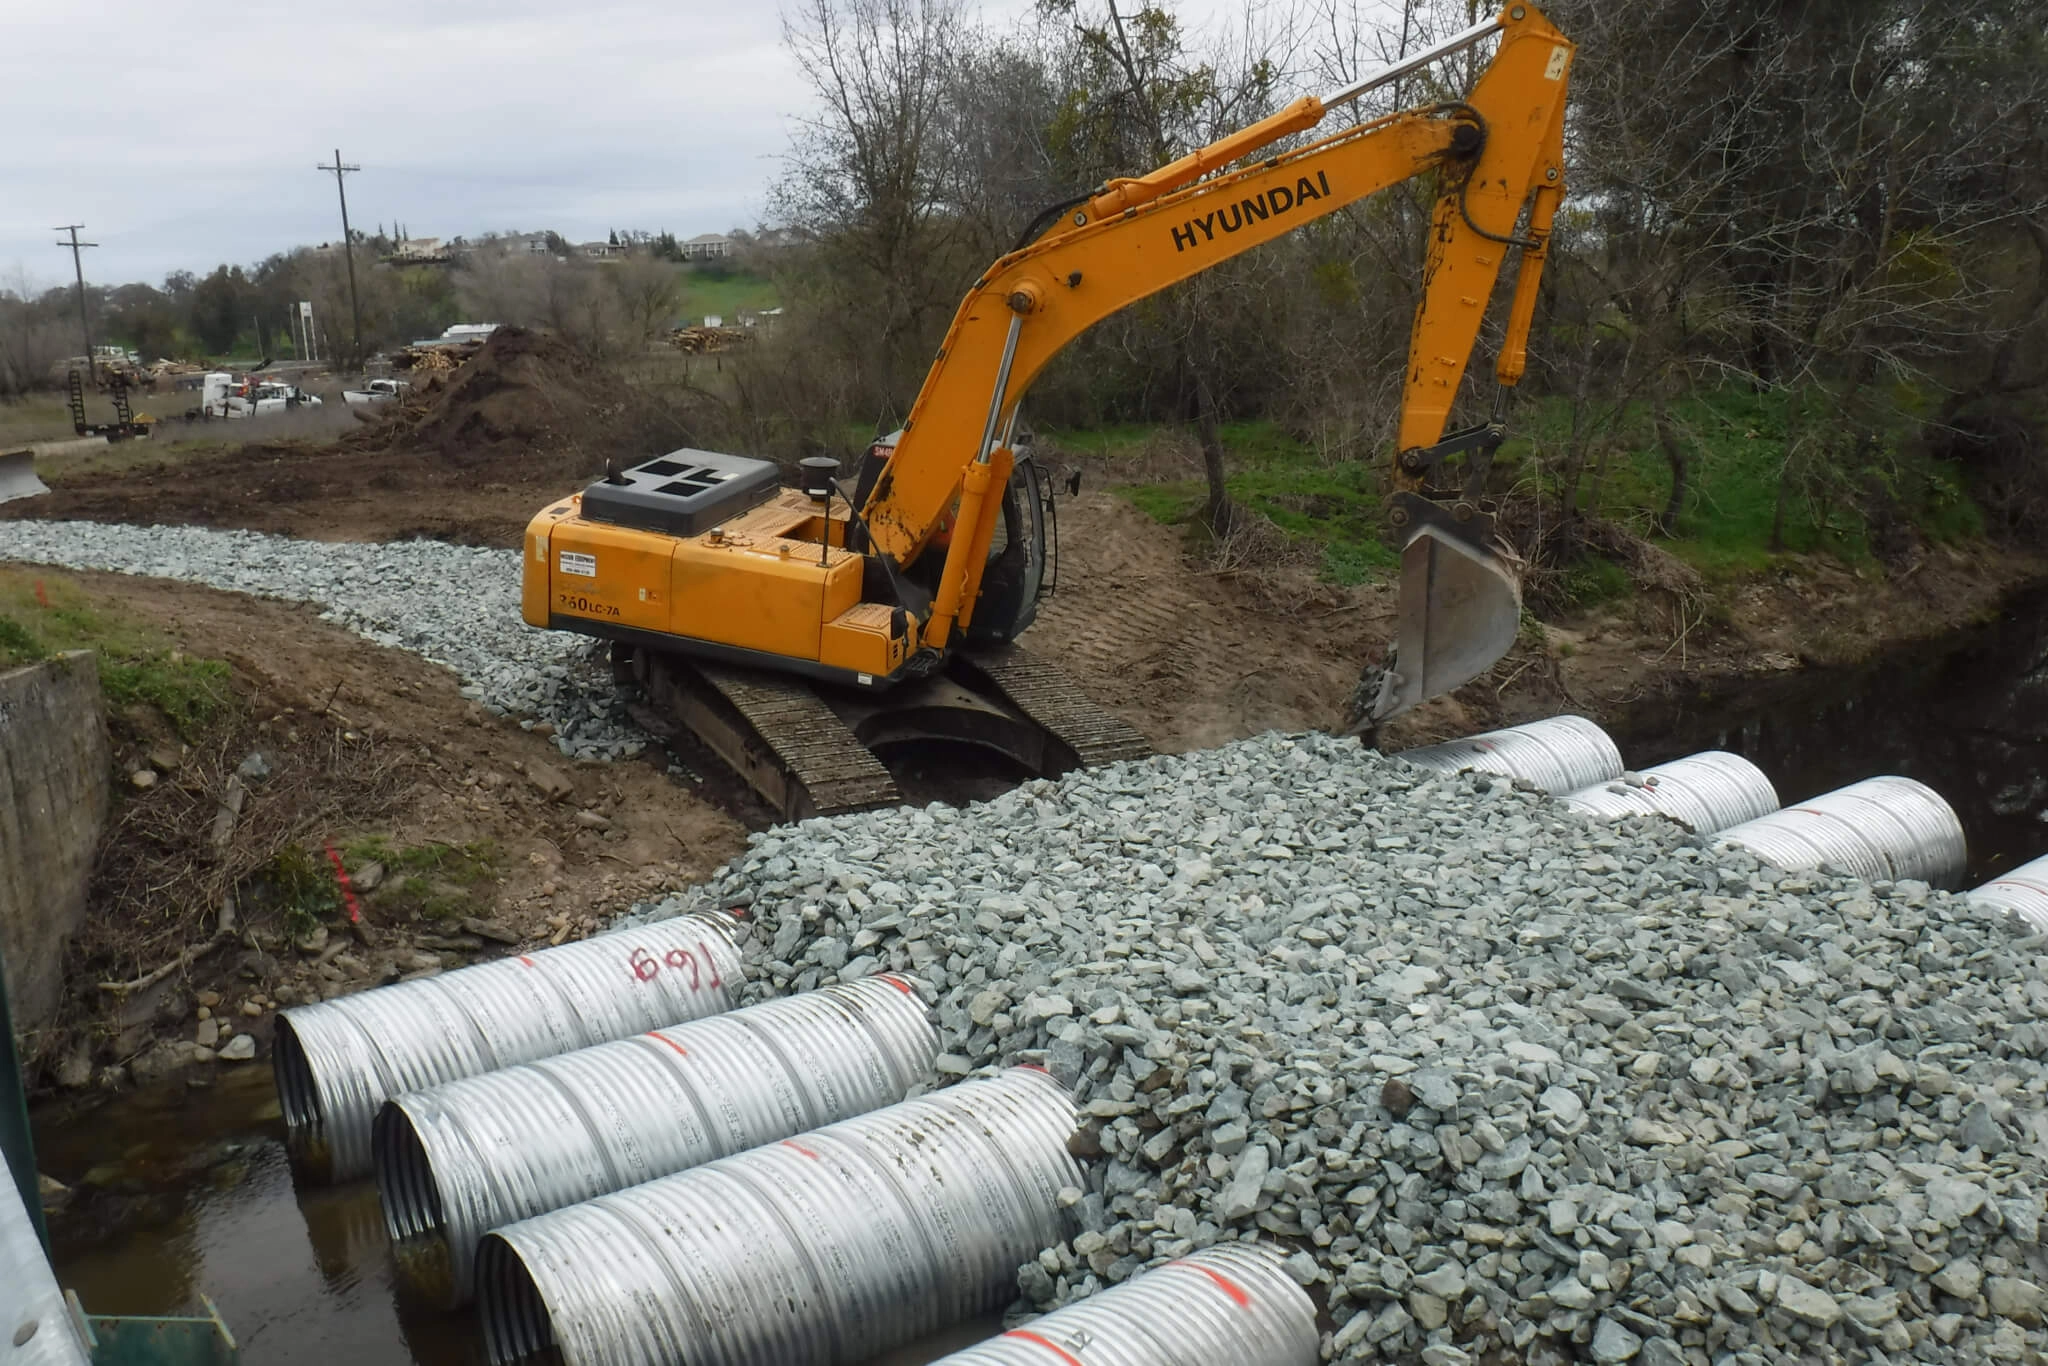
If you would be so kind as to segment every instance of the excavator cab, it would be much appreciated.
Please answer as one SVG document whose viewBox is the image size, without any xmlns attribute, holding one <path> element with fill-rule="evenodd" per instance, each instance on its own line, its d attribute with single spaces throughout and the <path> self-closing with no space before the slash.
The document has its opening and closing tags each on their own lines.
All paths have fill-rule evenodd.
<svg viewBox="0 0 2048 1366">
<path fill-rule="evenodd" d="M 1032 437 L 1020 431 L 1013 438 L 1014 463 L 995 520 L 973 616 L 964 634 L 969 645 L 995 645 L 1014 640 L 1036 620 L 1038 600 L 1054 588 L 1057 559 L 1057 519 L 1054 505 L 1055 487 L 1051 473 L 1032 453 Z M 955 529 L 954 512 L 949 512 L 903 578 L 928 597 L 935 596 Z M 896 448 L 901 431 L 877 439 L 866 451 L 850 494 L 850 506 L 863 507 Z M 848 542 L 856 549 L 868 549 L 864 528 L 856 524 Z"/>
</svg>

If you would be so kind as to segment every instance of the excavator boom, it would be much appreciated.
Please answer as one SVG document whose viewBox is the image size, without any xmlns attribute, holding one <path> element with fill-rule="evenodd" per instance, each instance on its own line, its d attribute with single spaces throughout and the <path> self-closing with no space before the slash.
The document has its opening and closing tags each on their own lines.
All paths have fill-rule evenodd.
<svg viewBox="0 0 2048 1366">
<path fill-rule="evenodd" d="M 1520 621 L 1518 579 L 1478 502 L 1486 457 L 1500 440 L 1499 423 L 1487 424 L 1478 440 L 1443 437 L 1487 308 L 1510 252 L 1522 257 L 1496 377 L 1504 387 L 1520 380 L 1550 224 L 1563 191 L 1562 124 L 1572 45 L 1531 6 L 1515 5 L 1430 51 L 1326 99 L 1309 98 L 1145 177 L 1113 182 L 1044 236 L 1001 260 L 974 286 L 957 313 L 899 438 L 862 511 L 874 551 L 909 565 L 962 500 L 964 478 L 1044 366 L 1088 326 L 1150 294 L 1413 176 L 1435 171 L 1440 189 L 1411 340 L 1395 465 L 1393 519 L 1403 544 L 1403 583 L 1395 665 L 1372 711 L 1381 720 L 1482 674 L 1511 647 Z M 1220 169 L 1282 137 L 1314 127 L 1333 108 L 1386 81 L 1497 32 L 1502 45 L 1466 99 L 1396 113 L 1232 171 Z M 1447 478 L 1454 462 L 1468 473 L 1457 488 Z M 941 641 L 951 622 L 935 621 Z"/>
</svg>

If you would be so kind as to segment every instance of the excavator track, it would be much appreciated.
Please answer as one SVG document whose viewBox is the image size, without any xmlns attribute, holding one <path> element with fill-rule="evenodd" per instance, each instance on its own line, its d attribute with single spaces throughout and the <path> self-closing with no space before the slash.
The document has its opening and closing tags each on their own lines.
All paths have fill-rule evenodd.
<svg viewBox="0 0 2048 1366">
<path fill-rule="evenodd" d="M 729 668 L 672 655 L 641 652 L 639 673 L 656 700 L 709 746 L 788 820 L 897 805 L 903 799 L 891 774 L 817 694 L 799 681 L 759 672 Z"/>
<path fill-rule="evenodd" d="M 788 821 L 896 805 L 906 800 L 894 778 L 863 740 L 864 734 L 879 744 L 907 738 L 974 739 L 1044 777 L 1121 760 L 1148 757 L 1153 751 L 1141 733 L 1089 700 L 1059 669 L 1012 645 L 997 651 L 956 654 L 947 671 L 952 681 L 905 685 L 890 694 L 825 695 L 799 679 L 650 651 L 633 651 L 632 671 L 660 707 L 713 750 Z M 933 711 L 965 719 L 962 725 L 949 725 Z"/>
<path fill-rule="evenodd" d="M 986 685 L 1027 718 L 1072 751 L 1080 767 L 1094 767 L 1118 761 L 1150 757 L 1154 752 L 1150 742 L 1135 728 L 1086 697 L 1066 674 L 1018 645 L 956 656 L 956 672 L 965 672 Z"/>
</svg>

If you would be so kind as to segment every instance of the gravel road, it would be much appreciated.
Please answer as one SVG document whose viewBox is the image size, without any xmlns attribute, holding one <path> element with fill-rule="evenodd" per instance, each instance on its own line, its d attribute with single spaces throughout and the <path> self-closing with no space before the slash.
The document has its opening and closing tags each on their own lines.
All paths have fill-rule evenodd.
<svg viewBox="0 0 2048 1366">
<path fill-rule="evenodd" d="M 902 968 L 935 985 L 950 1075 L 1035 1059 L 1080 1088 L 1093 1171 L 1076 1238 L 1022 1269 L 1025 1297 L 1050 1307 L 1195 1247 L 1257 1231 L 1299 1248 L 1290 1268 L 1330 1309 L 1323 1356 L 1335 1361 L 1693 1363 L 2039 1360 L 2048 1260 L 2038 1240 L 2048 1182 L 2048 946 L 1927 887 L 1779 873 L 1649 817 L 1597 825 L 1502 779 L 1429 775 L 1328 737 L 1267 738 L 1030 784 L 984 805 L 858 814 L 773 830 L 708 886 L 648 910 L 658 916 L 710 901 L 755 909 L 754 989 L 770 995 Z"/>
<path fill-rule="evenodd" d="M 560 752 L 575 758 L 621 758 L 641 753 L 647 738 L 626 717 L 600 652 L 586 638 L 527 627 L 519 616 L 520 566 L 518 552 L 421 541 L 372 544 L 305 541 L 253 532 L 72 522 L 0 521 L 0 558 L 172 579 L 266 597 L 321 605 L 322 617 L 381 645 L 412 651 L 451 669 L 465 682 L 464 692 L 497 714 L 511 714 L 531 725 L 550 724 Z"/>
</svg>

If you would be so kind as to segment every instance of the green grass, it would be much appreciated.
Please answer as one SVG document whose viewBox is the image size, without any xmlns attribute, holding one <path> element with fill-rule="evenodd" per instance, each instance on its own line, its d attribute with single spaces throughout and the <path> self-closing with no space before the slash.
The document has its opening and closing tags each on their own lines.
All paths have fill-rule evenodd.
<svg viewBox="0 0 2048 1366">
<path fill-rule="evenodd" d="M 282 915 L 287 932 L 296 939 L 312 934 L 324 917 L 341 910 L 342 900 L 339 886 L 328 862 L 303 847 L 289 846 L 278 853 L 258 874 L 259 883 L 267 892 L 271 903 Z"/>
<path fill-rule="evenodd" d="M 1079 454 L 1100 458 L 1128 457 L 1135 454 L 1161 430 L 1153 424 L 1112 424 L 1090 429 L 1062 429 L 1045 433 L 1061 447 Z"/>
<path fill-rule="evenodd" d="M 49 653 L 37 636 L 22 623 L 10 616 L 0 615 L 0 669 L 11 669 L 35 663 L 47 658 Z"/>
<path fill-rule="evenodd" d="M 402 847 L 383 835 L 372 835 L 347 843 L 343 849 L 345 864 L 353 872 L 373 862 L 385 865 L 386 879 L 369 895 L 380 909 L 425 920 L 446 920 L 488 914 L 493 897 L 491 890 L 503 861 L 502 849 L 491 839 L 459 845 L 437 842 Z"/>
<path fill-rule="evenodd" d="M 1621 599 L 1631 594 L 1633 584 L 1626 570 L 1620 565 L 1605 559 L 1591 558 L 1571 567 L 1565 574 L 1562 596 L 1569 606 L 1583 610 Z"/>
<path fill-rule="evenodd" d="M 1771 541 L 1791 421 L 1786 395 L 1731 387 L 1682 397 L 1671 404 L 1671 416 L 1692 458 L 1689 491 L 1672 536 L 1659 542 L 1714 582 L 1731 582 L 1769 570 L 1783 558 Z M 1914 410 L 1923 400 L 1908 390 L 1892 395 L 1892 408 L 1873 422 L 1878 440 L 1887 451 L 1823 501 L 1794 493 L 1786 505 L 1782 554 L 1826 553 L 1854 566 L 1872 559 L 1868 526 L 1860 506 L 1880 483 L 1901 514 L 1932 540 L 1951 543 L 1981 535 L 1985 524 L 1957 469 L 1910 454 Z M 1581 484 L 1582 508 L 1643 531 L 1668 500 L 1671 472 L 1655 439 L 1647 404 L 1622 413 L 1610 431 L 1607 474 L 1597 484 L 1590 466 Z M 1528 461 L 1541 451 L 1556 465 L 1569 438 L 1570 408 L 1563 399 L 1545 398 L 1525 406 L 1520 419 L 1523 436 L 1503 449 L 1502 460 L 1528 470 Z"/>
<path fill-rule="evenodd" d="M 1226 485 L 1232 500 L 1264 516 L 1293 537 L 1320 547 L 1322 577 L 1340 584 L 1356 584 L 1381 576 L 1399 560 L 1382 540 L 1383 515 L 1379 472 L 1361 461 L 1329 461 L 1270 422 L 1226 423 L 1221 430 L 1226 453 Z M 1206 497 L 1206 483 L 1196 478 L 1160 482 L 1119 484 L 1117 490 L 1153 519 L 1168 524 L 1185 523 L 1201 509 Z M 1057 433 L 1061 447 L 1112 461 L 1135 456 L 1154 435 L 1152 427 L 1130 425 Z"/>
<path fill-rule="evenodd" d="M 40 392 L 0 401 L 0 448 L 9 449 L 37 442 L 54 442 L 74 439 L 76 435 L 65 396 L 60 393 Z M 96 396 L 88 401 L 88 415 L 99 414 L 94 421 L 111 421 L 113 417 L 111 406 L 103 397 Z"/>
<path fill-rule="evenodd" d="M 100 606 L 74 580 L 30 570 L 0 569 L 0 666 L 13 667 L 66 650 L 89 649 L 96 652 L 102 690 L 110 708 L 116 712 L 141 703 L 160 711 L 184 739 L 191 740 L 229 705 L 231 670 L 224 661 L 188 657 L 152 627 Z"/>
<path fill-rule="evenodd" d="M 727 326 L 737 326 L 740 311 L 757 312 L 779 306 L 779 293 L 774 281 L 739 270 L 719 277 L 686 267 L 681 267 L 682 295 L 678 313 L 686 323 L 701 323 L 704 316 L 719 315 Z"/>
<path fill-rule="evenodd" d="M 1782 553 L 1771 544 L 1790 421 L 1787 396 L 1730 388 L 1676 399 L 1670 412 L 1692 459 L 1688 494 L 1672 537 L 1655 539 L 1713 583 L 1732 583 L 1772 569 L 1788 554 L 1829 554 L 1853 566 L 1872 562 L 1871 535 L 1862 509 L 1877 491 L 1927 538 L 1948 544 L 1982 535 L 1985 522 L 1958 469 L 1914 456 L 1911 435 L 1921 396 L 1903 390 L 1888 396 L 1889 410 L 1873 420 L 1879 451 L 1826 499 L 1795 493 L 1786 506 Z M 1383 538 L 1383 461 L 1330 461 L 1269 422 L 1226 424 L 1227 482 L 1232 498 L 1264 515 L 1290 534 L 1320 547 L 1324 577 L 1345 585 L 1388 576 L 1399 559 Z M 1625 411 L 1600 435 L 1579 486 L 1581 509 L 1647 534 L 1669 498 L 1670 474 L 1644 404 Z M 1113 487 L 1147 515 L 1164 524 L 1185 524 L 1201 509 L 1206 487 L 1193 469 L 1162 480 L 1143 464 L 1159 429 L 1141 423 L 1048 433 L 1060 447 L 1104 462 Z M 1549 507 L 1556 507 L 1558 470 L 1570 443 L 1571 409 L 1565 399 L 1541 396 L 1521 404 L 1513 424 L 1518 432 L 1497 458 L 1505 482 L 1542 480 Z M 1595 559 L 1566 568 L 1564 602 L 1587 609 L 1625 597 L 1632 586 L 1620 565 Z M 1592 465 L 1604 448 L 1605 470 L 1597 479 Z M 1132 477 L 1118 479 L 1119 461 L 1130 461 Z"/>
</svg>

